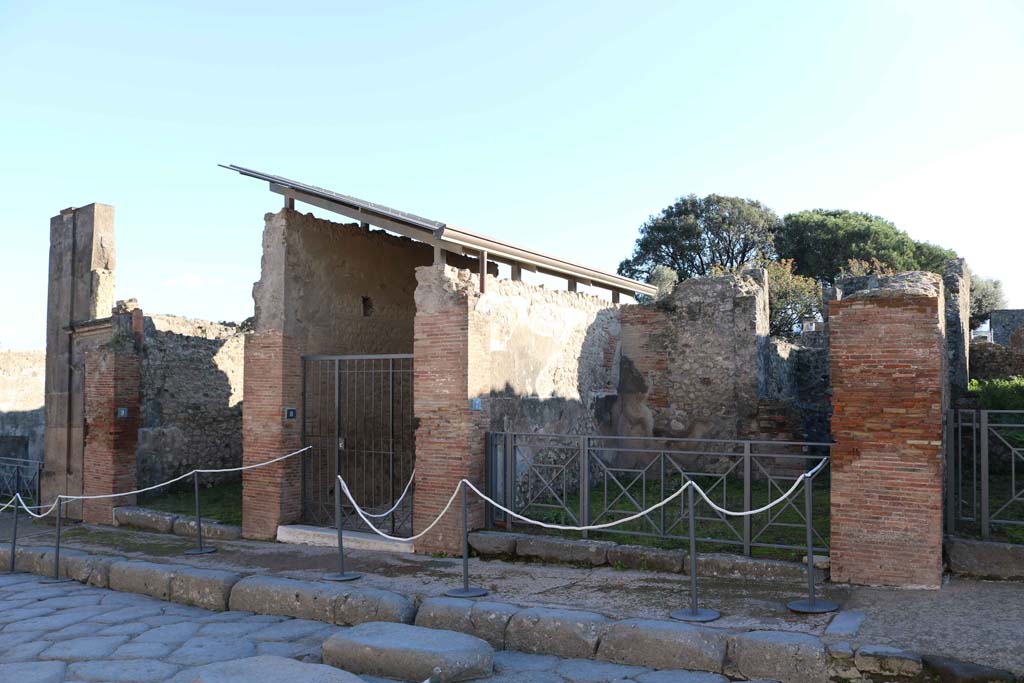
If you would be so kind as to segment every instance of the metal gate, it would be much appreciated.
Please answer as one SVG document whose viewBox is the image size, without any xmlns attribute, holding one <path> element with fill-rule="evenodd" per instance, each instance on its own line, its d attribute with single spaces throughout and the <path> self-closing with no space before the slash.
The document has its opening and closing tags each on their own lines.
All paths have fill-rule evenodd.
<svg viewBox="0 0 1024 683">
<path fill-rule="evenodd" d="M 373 514 L 389 510 L 402 493 L 414 470 L 413 373 L 413 355 L 317 355 L 304 357 L 303 442 L 312 450 L 303 462 L 303 516 L 307 523 L 326 526 L 334 524 L 335 475 L 340 471 L 360 507 Z M 410 489 L 409 495 L 393 513 L 379 520 L 376 526 L 402 534 L 412 534 L 412 504 L 414 491 Z M 343 498 L 344 526 L 353 530 L 366 527 Z"/>
<path fill-rule="evenodd" d="M 1024 411 L 955 409 L 948 412 L 946 427 L 947 461 L 946 529 L 950 533 L 981 536 L 984 540 L 992 537 L 1014 543 L 1024 543 Z"/>
</svg>

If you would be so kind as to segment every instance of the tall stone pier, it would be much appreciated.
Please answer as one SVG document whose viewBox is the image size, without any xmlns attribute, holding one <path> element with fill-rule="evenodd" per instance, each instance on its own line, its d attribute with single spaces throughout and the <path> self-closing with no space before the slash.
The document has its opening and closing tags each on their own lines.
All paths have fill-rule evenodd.
<svg viewBox="0 0 1024 683">
<path fill-rule="evenodd" d="M 942 578 L 943 440 L 943 417 L 949 398 L 943 286 L 940 276 L 929 273 L 910 273 L 872 281 L 864 288 L 828 304 L 833 404 L 832 428 L 834 440 L 831 481 L 831 573 L 834 581 L 873 585 L 938 588 Z"/>
<path fill-rule="evenodd" d="M 81 495 L 83 491 L 84 422 L 83 359 L 76 354 L 72 340 L 73 329 L 81 323 L 109 316 L 114 302 L 114 210 L 112 206 L 96 203 L 78 209 L 70 208 L 53 217 L 50 224 L 49 279 L 47 309 L 45 399 L 44 469 L 42 475 L 42 494 L 45 502 L 60 494 Z M 67 510 L 72 517 L 81 517 L 81 505 L 73 505 Z"/>
</svg>

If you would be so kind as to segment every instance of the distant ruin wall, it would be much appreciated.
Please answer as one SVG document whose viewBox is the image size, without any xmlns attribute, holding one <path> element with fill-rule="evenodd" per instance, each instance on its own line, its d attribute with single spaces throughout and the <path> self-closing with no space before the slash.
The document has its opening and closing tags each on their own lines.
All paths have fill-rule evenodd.
<svg viewBox="0 0 1024 683">
<path fill-rule="evenodd" d="M 7 458 L 29 459 L 38 462 L 43 461 L 45 351 L 0 351 L 0 457 Z"/>
<path fill-rule="evenodd" d="M 1003 379 L 1013 377 L 1024 377 L 1024 347 L 1016 348 L 993 343 L 976 341 L 970 345 L 970 367 L 971 379 L 982 380 Z"/>
<path fill-rule="evenodd" d="M 1011 338 L 1014 332 L 1024 327 L 1024 309 L 1005 309 L 993 311 L 990 317 L 990 322 L 992 337 L 992 341 L 1003 346 L 1009 346 Z"/>
<path fill-rule="evenodd" d="M 141 419 L 137 455 L 137 481 L 143 487 L 170 479 L 194 468 L 223 468 L 240 466 L 242 459 L 242 420 L 244 335 L 237 325 L 210 322 L 168 315 L 145 316 L 143 345 L 141 355 Z M 204 482 L 209 483 L 225 479 L 239 479 L 238 475 L 204 475 Z"/>
</svg>

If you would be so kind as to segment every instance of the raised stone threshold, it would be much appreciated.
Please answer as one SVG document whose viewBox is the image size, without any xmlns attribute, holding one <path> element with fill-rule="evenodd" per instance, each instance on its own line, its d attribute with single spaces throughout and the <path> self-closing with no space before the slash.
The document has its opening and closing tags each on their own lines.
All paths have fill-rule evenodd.
<svg viewBox="0 0 1024 683">
<path fill-rule="evenodd" d="M 947 536 L 944 543 L 947 558 L 950 571 L 957 574 L 989 580 L 1024 580 L 1024 545 L 995 542 Z"/>
<path fill-rule="evenodd" d="M 689 569 L 687 552 L 599 540 L 576 540 L 544 535 L 495 531 L 478 531 L 470 533 L 470 546 L 479 556 L 506 559 L 536 560 L 590 566 L 608 565 L 622 568 L 687 574 Z M 750 557 L 726 553 L 700 553 L 697 558 L 699 575 L 723 578 L 739 578 L 759 580 L 806 580 L 805 557 L 802 563 Z M 816 582 L 828 579 L 828 559 L 816 555 L 814 559 Z"/>
<path fill-rule="evenodd" d="M 327 547 L 337 547 L 337 529 L 307 525 L 282 525 L 278 527 L 276 539 L 280 543 L 298 544 Z M 398 541 L 390 540 L 369 532 L 346 531 L 343 534 L 343 542 L 346 549 L 379 551 L 411 554 L 415 551 L 412 541 Z"/>
<path fill-rule="evenodd" d="M 337 652 L 352 652 L 368 641 L 392 642 L 399 629 L 379 627 L 382 622 L 464 634 L 489 644 L 490 648 L 602 661 L 659 669 L 700 671 L 741 680 L 773 680 L 791 683 L 819 683 L 830 680 L 873 681 L 1015 681 L 1013 674 L 881 646 L 863 645 L 855 650 L 845 643 L 827 643 L 812 634 L 777 631 L 737 631 L 650 619 L 616 620 L 591 612 L 449 598 L 407 596 L 375 588 L 238 573 L 187 566 L 128 560 L 67 549 L 61 552 L 60 576 L 91 585 L 140 594 L 213 610 L 237 610 L 315 620 L 345 626 L 376 624 L 355 632 L 355 638 L 325 648 L 325 655 L 340 665 L 345 657 Z M 53 571 L 53 548 L 19 547 L 16 556 L 16 570 L 48 576 Z M 472 670 L 486 665 L 480 647 L 469 648 L 482 657 L 466 665 Z M 9 548 L 0 549 L 0 566 L 8 566 Z M 965 672 L 986 678 L 950 677 Z M 420 644 L 438 636 L 427 634 Z"/>
</svg>

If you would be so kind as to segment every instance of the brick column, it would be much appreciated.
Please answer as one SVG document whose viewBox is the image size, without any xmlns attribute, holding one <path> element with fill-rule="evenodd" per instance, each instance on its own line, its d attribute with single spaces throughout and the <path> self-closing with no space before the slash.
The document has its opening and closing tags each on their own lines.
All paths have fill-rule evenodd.
<svg viewBox="0 0 1024 683">
<path fill-rule="evenodd" d="M 485 419 L 487 403 L 481 384 L 489 352 L 484 335 L 477 332 L 477 325 L 471 321 L 473 303 L 479 294 L 473 278 L 461 276 L 469 273 L 444 266 L 417 267 L 416 311 L 414 331 L 414 412 L 418 426 L 416 432 L 416 482 L 413 530 L 418 532 L 432 522 L 443 508 L 461 478 L 468 478 L 482 488 L 484 468 Z M 449 514 L 426 536 L 415 544 L 417 552 L 460 552 L 462 543 L 461 508 L 458 499 Z M 471 529 L 483 525 L 483 506 L 470 494 Z M 471 410 L 470 397 L 482 399 L 481 411 Z"/>
<path fill-rule="evenodd" d="M 942 284 L 937 275 L 913 274 L 912 286 L 899 276 L 880 288 L 859 292 L 844 300 L 829 303 L 833 414 L 832 429 L 836 445 L 832 451 L 831 498 L 831 574 L 834 581 L 873 585 L 939 588 L 942 574 L 943 414 L 948 401 Z"/>
<path fill-rule="evenodd" d="M 136 488 L 136 451 L 140 413 L 140 358 L 123 338 L 84 354 L 84 426 L 83 487 L 84 495 L 99 495 L 129 491 Z M 83 505 L 83 520 L 90 523 L 111 524 L 113 507 L 136 504 L 134 495 L 112 499 L 86 500 Z"/>
<path fill-rule="evenodd" d="M 248 334 L 245 341 L 243 431 L 243 465 L 249 465 L 266 461 L 301 448 L 302 351 L 294 339 L 275 329 Z M 301 455 L 275 464 L 243 472 L 243 534 L 246 538 L 275 539 L 278 525 L 297 522 L 301 516 Z M 288 408 L 296 408 L 296 415 L 293 419 L 285 416 Z"/>
</svg>

